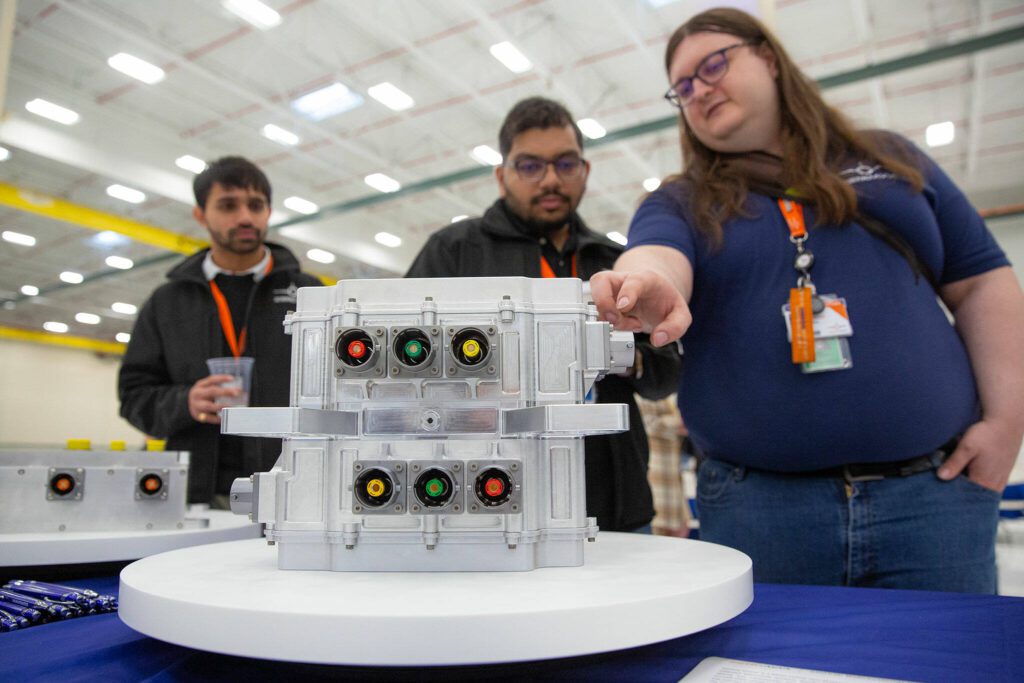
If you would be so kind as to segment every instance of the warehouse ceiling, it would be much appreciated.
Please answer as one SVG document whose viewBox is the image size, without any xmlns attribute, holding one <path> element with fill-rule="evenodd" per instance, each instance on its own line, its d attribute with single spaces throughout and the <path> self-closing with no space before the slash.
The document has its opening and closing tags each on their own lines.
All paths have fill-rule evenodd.
<svg viewBox="0 0 1024 683">
<path fill-rule="evenodd" d="M 191 218 L 191 173 L 175 163 L 187 155 L 201 160 L 242 153 L 263 167 L 273 183 L 274 238 L 294 249 L 306 269 L 331 279 L 402 274 L 428 236 L 460 216 L 480 214 L 497 196 L 491 167 L 470 155 L 481 144 L 497 149 L 497 130 L 507 110 L 520 98 L 540 94 L 564 101 L 578 119 L 594 119 L 608 134 L 587 143 L 593 168 L 581 213 L 594 229 L 625 234 L 645 181 L 679 171 L 680 158 L 672 111 L 661 96 L 667 86 L 662 55 L 668 35 L 693 13 L 720 3 L 655 0 L 376 0 L 265 0 L 268 27 L 259 28 L 229 9 L 242 0 L 18 0 L 10 16 L 10 50 L 0 141 L 8 156 L 0 164 L 0 230 L 31 237 L 33 245 L 0 240 L 0 328 L 38 335 L 46 322 L 67 325 L 65 335 L 107 342 L 131 329 L 134 316 L 125 304 L 140 306 L 176 261 L 206 236 Z M 797 62 L 823 85 L 826 98 L 864 127 L 889 127 L 929 150 L 981 209 L 998 211 L 1024 203 L 1024 2 L 927 0 L 754 0 L 729 3 L 760 14 L 775 29 Z M 295 106 L 300 97 L 332 85 L 356 103 L 348 111 L 301 113 Z M 108 60 L 122 53 L 159 67 L 164 78 L 149 85 L 114 68 Z M 528 68 L 515 73 L 492 55 L 491 46 L 508 42 L 528 59 Z M 67 126 L 34 113 L 41 99 L 77 113 L 77 122 Z M 928 149 L 927 127 L 950 121 L 953 142 Z M 398 111 L 376 99 L 386 82 L 412 100 Z M 366 182 L 375 173 L 397 181 L 399 191 L 383 193 Z M 143 194 L 135 204 L 108 194 L 115 184 Z M 107 265 L 110 255 L 131 259 L 130 270 Z M 60 280 L 66 270 L 83 275 L 80 285 Z M 380 232 L 399 238 L 399 246 L 381 244 Z M 864 68 L 888 65 L 882 76 Z M 285 131 L 268 139 L 267 125 Z"/>
</svg>

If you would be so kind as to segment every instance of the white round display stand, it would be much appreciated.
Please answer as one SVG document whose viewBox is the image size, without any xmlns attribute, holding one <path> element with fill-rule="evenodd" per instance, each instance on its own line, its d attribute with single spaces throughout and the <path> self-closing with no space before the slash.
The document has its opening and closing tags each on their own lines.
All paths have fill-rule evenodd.
<svg viewBox="0 0 1024 683">
<path fill-rule="evenodd" d="M 125 567 L 120 576 L 119 616 L 129 627 L 154 638 L 197 649 L 240 656 L 311 663 L 381 666 L 483 664 L 566 657 L 622 649 L 671 639 L 715 626 L 741 613 L 753 601 L 752 561 L 740 552 L 710 543 L 649 535 L 602 532 L 595 543 L 586 543 L 585 566 L 540 569 L 523 572 L 446 572 L 442 573 L 291 571 L 277 569 L 276 549 L 261 541 L 240 541 L 185 549 L 146 558 Z"/>
<path fill-rule="evenodd" d="M 209 520 L 208 526 L 198 526 L 169 530 L 22 533 L 0 534 L 0 567 L 24 566 L 41 566 L 125 561 L 196 545 L 257 538 L 261 536 L 261 528 L 246 518 L 224 510 L 204 510 L 189 514 L 188 519 Z"/>
</svg>

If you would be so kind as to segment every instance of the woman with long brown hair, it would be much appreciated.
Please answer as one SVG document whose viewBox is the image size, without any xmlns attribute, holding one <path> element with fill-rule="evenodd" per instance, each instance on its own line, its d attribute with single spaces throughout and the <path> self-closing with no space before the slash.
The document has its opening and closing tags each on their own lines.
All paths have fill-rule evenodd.
<svg viewBox="0 0 1024 683">
<path fill-rule="evenodd" d="M 797 68 L 777 39 L 756 19 L 738 10 L 716 9 L 694 16 L 673 34 L 666 49 L 667 99 L 679 108 L 684 170 L 643 201 L 630 228 L 628 248 L 612 270 L 592 279 L 592 293 L 602 315 L 622 329 L 650 331 L 655 345 L 683 337 L 685 357 L 678 398 L 693 440 L 708 455 L 698 474 L 698 504 L 702 539 L 737 547 L 752 556 L 757 581 L 995 592 L 994 542 L 999 500 L 1024 436 L 1024 297 L 1005 256 L 965 197 L 935 163 L 898 134 L 859 130 L 823 101 L 814 84 Z M 956 317 L 951 326 L 938 300 Z"/>
</svg>

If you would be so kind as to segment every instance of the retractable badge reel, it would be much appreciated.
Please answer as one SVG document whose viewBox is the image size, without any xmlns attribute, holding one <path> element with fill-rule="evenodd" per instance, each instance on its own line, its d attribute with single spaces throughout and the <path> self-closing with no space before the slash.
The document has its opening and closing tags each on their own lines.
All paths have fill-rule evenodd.
<svg viewBox="0 0 1024 683">
<path fill-rule="evenodd" d="M 808 235 L 804 219 L 802 205 L 789 199 L 779 199 L 778 204 L 789 229 L 791 242 L 797 248 L 793 264 L 798 274 L 796 286 L 790 290 L 789 302 L 781 307 L 791 345 L 792 363 L 800 364 L 802 373 L 810 373 L 847 369 L 853 366 L 848 339 L 852 332 L 845 300 L 834 294 L 818 295 L 810 273 L 815 263 L 815 256 L 805 245 Z"/>
</svg>

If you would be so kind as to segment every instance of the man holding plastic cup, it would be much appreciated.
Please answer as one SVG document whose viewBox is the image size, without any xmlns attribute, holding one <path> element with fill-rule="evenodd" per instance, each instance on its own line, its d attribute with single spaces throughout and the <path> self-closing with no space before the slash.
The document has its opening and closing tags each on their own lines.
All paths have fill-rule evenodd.
<svg viewBox="0 0 1024 683">
<path fill-rule="evenodd" d="M 211 246 L 187 258 L 168 273 L 168 282 L 159 287 L 141 309 L 119 372 L 120 415 L 146 434 L 167 439 L 167 449 L 191 451 L 188 501 L 225 507 L 233 478 L 269 469 L 281 451 L 278 440 L 250 439 L 219 434 L 220 410 L 227 405 L 282 406 L 289 404 L 291 341 L 281 326 L 286 312 L 294 309 L 298 287 L 321 285 L 318 279 L 301 272 L 298 261 L 288 249 L 265 241 L 269 222 L 271 191 L 269 181 L 259 168 L 241 157 L 225 157 L 210 164 L 193 182 L 196 205 L 192 215 L 208 232 Z"/>
</svg>

